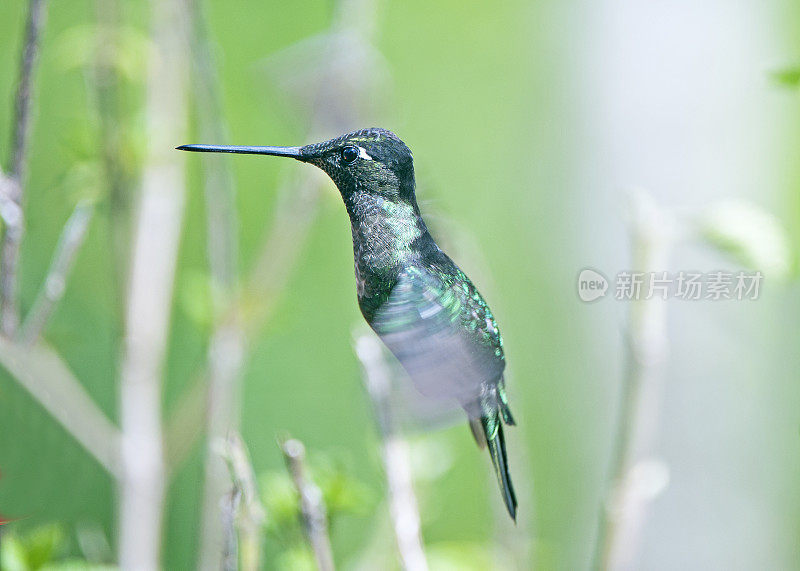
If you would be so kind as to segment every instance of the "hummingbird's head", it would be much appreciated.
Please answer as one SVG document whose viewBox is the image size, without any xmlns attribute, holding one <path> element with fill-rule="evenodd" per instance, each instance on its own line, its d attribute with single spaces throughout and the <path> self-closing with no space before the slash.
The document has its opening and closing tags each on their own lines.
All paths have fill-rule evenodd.
<svg viewBox="0 0 800 571">
<path fill-rule="evenodd" d="M 406 145 L 392 132 L 381 128 L 369 128 L 343 135 L 325 142 L 298 147 L 184 145 L 176 148 L 183 150 L 205 152 L 220 152 L 282 156 L 289 157 L 315 165 L 327 173 L 337 186 L 346 202 L 356 194 L 373 194 L 388 200 L 414 201 L 414 184 L 413 156 Z"/>
<path fill-rule="evenodd" d="M 326 172 L 335 183 L 346 200 L 351 195 L 357 193 L 374 194 L 390 200 L 414 200 L 414 171 L 411 151 L 393 132 L 379 128 L 368 128 L 344 135 L 322 143 L 308 145 L 300 148 L 300 160 L 313 164 Z"/>
</svg>

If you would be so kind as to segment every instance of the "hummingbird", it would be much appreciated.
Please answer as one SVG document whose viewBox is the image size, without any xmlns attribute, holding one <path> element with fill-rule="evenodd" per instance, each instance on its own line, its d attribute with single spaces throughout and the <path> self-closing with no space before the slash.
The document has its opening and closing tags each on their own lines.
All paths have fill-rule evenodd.
<svg viewBox="0 0 800 571">
<path fill-rule="evenodd" d="M 415 178 L 412 153 L 403 141 L 390 130 L 368 127 L 324 142 L 298 147 L 259 146 L 181 145 L 177 150 L 267 155 L 292 158 L 318 167 L 330 177 L 338 188 L 350 219 L 353 243 L 358 304 L 363 317 L 404 368 L 418 392 L 427 398 L 457 403 L 466 412 L 472 432 L 479 446 L 488 449 L 508 514 L 516 521 L 517 502 L 510 476 L 503 425 L 515 425 L 508 403 L 504 378 L 505 360 L 502 337 L 490 308 L 471 280 L 437 245 L 423 220 L 415 195 Z"/>
</svg>

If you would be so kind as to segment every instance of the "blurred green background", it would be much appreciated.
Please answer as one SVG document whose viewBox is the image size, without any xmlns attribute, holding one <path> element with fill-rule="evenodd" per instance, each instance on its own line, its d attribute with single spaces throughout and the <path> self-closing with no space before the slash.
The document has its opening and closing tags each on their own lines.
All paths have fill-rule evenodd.
<svg viewBox="0 0 800 571">
<path fill-rule="evenodd" d="M 413 438 L 414 449 L 440 459 L 442 472 L 418 478 L 425 546 L 455 568 L 502 568 L 587 569 L 610 456 L 623 367 L 626 304 L 609 299 L 586 305 L 576 297 L 575 275 L 589 265 L 611 276 L 631 266 L 624 210 L 625 188 L 644 187 L 662 204 L 692 221 L 725 198 L 749 199 L 772 214 L 797 244 L 800 215 L 800 101 L 796 87 L 771 80 L 771 72 L 800 63 L 799 5 L 790 1 L 658 4 L 512 1 L 474 5 L 457 2 L 378 2 L 373 35 L 384 77 L 357 128 L 375 125 L 393 129 L 414 151 L 420 206 L 448 252 L 480 286 L 503 329 L 510 371 L 509 389 L 518 427 L 509 431 L 512 472 L 520 492 L 520 521 L 516 529 L 505 521 L 487 460 L 462 424 Z M 657 450 L 670 467 L 670 485 L 654 503 L 643 534 L 640 568 L 800 568 L 799 426 L 798 287 L 794 278 L 769 280 L 758 302 L 669 302 L 670 345 Z M 45 334 L 107 415 L 115 419 L 125 284 L 118 276 L 119 254 L 111 237 L 127 226 L 135 206 L 145 136 L 143 112 L 149 4 L 118 1 L 121 23 L 135 39 L 129 41 L 129 76 L 120 80 L 120 124 L 131 183 L 121 203 L 113 204 L 96 169 L 103 147 L 82 40 L 97 17 L 93 1 L 51 2 L 38 71 L 20 280 L 23 310 L 32 305 L 60 231 L 79 197 L 96 194 L 98 209 L 65 294 Z M 332 521 L 333 550 L 340 566 L 353 569 L 377 528 L 388 525 L 378 437 L 352 344 L 352 331 L 361 324 L 355 298 L 350 231 L 343 206 L 331 182 L 274 313 L 253 341 L 243 377 L 242 433 L 257 473 L 268 479 L 284 470 L 275 435 L 288 432 L 304 442 L 314 463 L 333 462 L 358 483 L 358 505 Z M 229 139 L 217 143 L 297 145 L 308 143 L 311 110 L 275 77 L 282 51 L 329 29 L 336 6 L 329 2 L 206 2 Z M 114 486 L 97 463 L 5 372 L 0 377 L 0 514 L 23 519 L 6 527 L 20 533 L 54 521 L 66 528 L 70 553 L 80 554 L 75 529 L 98 529 L 114 546 Z M 166 415 L 204 362 L 209 332 L 205 223 L 200 156 L 186 157 L 189 184 L 176 281 L 164 389 Z M 242 276 L 252 267 L 276 208 L 278 186 L 305 166 L 257 157 L 228 157 L 235 177 Z M 165 519 L 164 566 L 173 570 L 191 567 L 198 547 L 203 449 L 199 444 L 170 487 Z M 0 141 L 8 141 L 16 71 L 27 3 L 7 0 L 0 7 Z M 666 270 L 739 270 L 740 260 L 720 254 L 700 239 L 679 244 Z M 282 540 L 269 535 L 265 549 L 265 568 L 289 565 Z M 380 547 L 388 568 L 396 564 L 391 536 Z"/>
</svg>

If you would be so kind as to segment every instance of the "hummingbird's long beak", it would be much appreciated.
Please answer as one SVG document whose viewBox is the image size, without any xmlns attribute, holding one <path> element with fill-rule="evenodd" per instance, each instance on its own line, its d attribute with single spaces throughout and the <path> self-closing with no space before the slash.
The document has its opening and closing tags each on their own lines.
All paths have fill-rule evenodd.
<svg viewBox="0 0 800 571">
<path fill-rule="evenodd" d="M 302 160 L 302 156 L 300 151 L 300 147 L 257 146 L 232 146 L 216 145 L 190 144 L 176 147 L 177 150 L 200 152 L 213 152 L 266 155 L 288 157 L 294 158 L 298 160 Z"/>
</svg>

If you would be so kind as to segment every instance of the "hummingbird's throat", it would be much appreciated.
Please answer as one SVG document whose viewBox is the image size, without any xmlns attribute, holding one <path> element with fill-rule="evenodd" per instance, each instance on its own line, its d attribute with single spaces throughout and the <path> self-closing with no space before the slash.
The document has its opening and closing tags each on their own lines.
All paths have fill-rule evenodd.
<svg viewBox="0 0 800 571">
<path fill-rule="evenodd" d="M 404 200 L 389 200 L 373 195 L 364 195 L 356 198 L 350 211 L 351 224 L 356 262 L 357 266 L 389 268 L 398 265 L 413 254 L 413 243 L 428 232 L 416 206 Z"/>
</svg>

